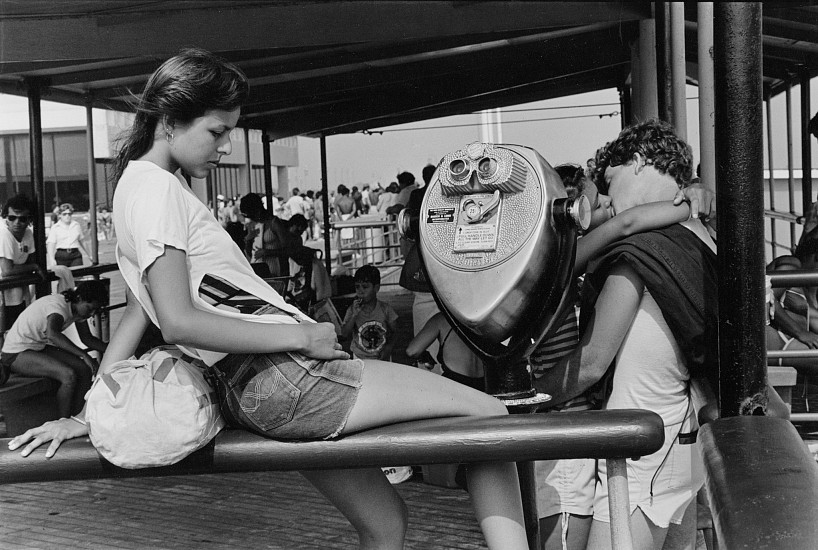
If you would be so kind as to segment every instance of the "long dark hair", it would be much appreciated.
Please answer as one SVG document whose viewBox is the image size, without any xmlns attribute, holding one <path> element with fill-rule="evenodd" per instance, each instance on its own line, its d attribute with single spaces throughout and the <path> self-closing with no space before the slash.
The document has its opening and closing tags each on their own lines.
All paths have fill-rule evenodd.
<svg viewBox="0 0 818 550">
<path fill-rule="evenodd" d="M 109 300 L 108 291 L 108 286 L 101 281 L 94 280 L 79 282 L 75 288 L 66 290 L 62 292 L 66 302 L 75 304 L 81 301 L 89 303 L 94 303 L 102 306 L 107 305 Z"/>
<path fill-rule="evenodd" d="M 162 64 L 150 77 L 141 95 L 134 97 L 133 106 L 136 114 L 132 127 L 119 140 L 119 150 L 115 160 L 111 183 L 116 184 L 129 162 L 143 155 L 151 148 L 157 123 L 165 117 L 171 122 L 188 122 L 203 115 L 207 110 L 216 109 L 229 111 L 239 108 L 248 96 L 249 88 L 246 76 L 238 67 L 202 49 L 185 49 Z"/>
</svg>

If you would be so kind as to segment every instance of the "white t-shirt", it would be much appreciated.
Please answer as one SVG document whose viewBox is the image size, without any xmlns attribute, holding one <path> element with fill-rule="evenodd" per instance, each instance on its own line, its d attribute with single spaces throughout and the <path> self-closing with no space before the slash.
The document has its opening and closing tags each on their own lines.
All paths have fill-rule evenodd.
<svg viewBox="0 0 818 550">
<path fill-rule="evenodd" d="M 114 221 L 118 242 L 116 252 L 117 263 L 127 284 L 153 322 L 160 327 L 144 273 L 163 252 L 166 245 L 186 252 L 189 270 L 191 300 L 196 308 L 215 314 L 256 322 L 283 323 L 313 322 L 296 308 L 286 303 L 280 295 L 254 273 L 246 257 L 203 203 L 196 197 L 182 180 L 148 161 L 131 161 L 117 184 L 113 202 Z M 212 366 L 227 354 L 179 346 L 186 353 Z M 312 361 L 292 352 L 293 359 L 304 366 Z"/>
<path fill-rule="evenodd" d="M 80 226 L 76 221 L 72 220 L 68 226 L 60 222 L 56 223 L 51 226 L 47 240 L 47 244 L 55 244 L 56 249 L 64 249 L 79 248 L 79 242 L 82 238 L 82 230 Z"/>
<path fill-rule="evenodd" d="M 297 214 L 300 214 L 306 217 L 307 212 L 306 209 L 306 205 L 303 198 L 299 195 L 293 195 L 287 202 L 287 206 L 290 211 L 290 217 L 291 217 Z"/>
<path fill-rule="evenodd" d="M 21 265 L 26 263 L 30 255 L 34 253 L 35 249 L 35 244 L 31 228 L 26 227 L 22 240 L 18 242 L 6 225 L 0 221 L 0 257 L 11 260 L 14 265 Z M 3 291 L 5 305 L 10 306 L 22 304 L 28 289 L 23 287 L 8 289 Z"/>
<path fill-rule="evenodd" d="M 70 305 L 62 294 L 54 294 L 38 299 L 23 311 L 7 333 L 2 349 L 3 353 L 18 353 L 29 350 L 36 351 L 43 350 L 48 342 L 47 336 L 48 316 L 55 313 L 61 315 L 64 321 L 62 327 L 63 331 L 71 325 L 74 320 Z"/>
</svg>

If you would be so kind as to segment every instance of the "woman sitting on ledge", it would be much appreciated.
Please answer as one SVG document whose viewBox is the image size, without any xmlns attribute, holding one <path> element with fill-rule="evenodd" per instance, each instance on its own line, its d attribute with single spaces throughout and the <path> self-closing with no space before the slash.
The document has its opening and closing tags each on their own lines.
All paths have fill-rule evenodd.
<svg viewBox="0 0 818 550">
<path fill-rule="evenodd" d="M 493 397 L 419 369 L 380 361 L 352 360 L 342 351 L 332 324 L 315 322 L 287 303 L 252 270 L 246 258 L 178 173 L 205 179 L 232 150 L 230 135 L 240 119 L 240 107 L 249 92 L 246 78 L 239 68 L 200 50 L 186 50 L 161 65 L 149 79 L 137 106 L 134 125 L 117 157 L 114 217 L 118 239 L 117 260 L 132 297 L 105 356 L 100 370 L 131 356 L 150 320 L 161 329 L 164 338 L 237 384 L 221 408 L 228 423 L 277 439 L 325 439 L 397 422 L 438 417 L 507 415 L 505 406 Z M 347 518 L 358 531 L 361 548 L 402 549 L 408 521 L 405 505 L 379 468 L 356 470 L 302 472 Z M 477 518 L 490 549 L 528 549 L 516 468 L 514 463 L 485 463 L 471 466 L 468 481 Z M 68 418 L 26 432 L 9 443 L 12 450 L 26 444 L 23 454 L 50 440 L 47 456 L 52 456 L 62 440 L 87 434 L 87 426 Z"/>
</svg>

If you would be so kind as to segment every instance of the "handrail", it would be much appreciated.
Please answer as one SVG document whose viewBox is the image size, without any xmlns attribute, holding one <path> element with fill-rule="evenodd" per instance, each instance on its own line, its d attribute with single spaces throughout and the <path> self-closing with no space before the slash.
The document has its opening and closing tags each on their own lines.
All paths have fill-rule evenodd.
<svg viewBox="0 0 818 550">
<path fill-rule="evenodd" d="M 738 416 L 711 421 L 703 426 L 699 433 L 706 473 L 706 484 L 719 546 L 726 548 L 760 548 L 785 550 L 815 548 L 815 542 L 818 538 L 818 466 L 791 423 L 783 419 L 761 416 Z"/>
<path fill-rule="evenodd" d="M 803 215 L 799 216 L 790 212 L 783 212 L 775 210 L 765 210 L 764 215 L 769 218 L 785 221 L 796 224 L 803 224 L 805 219 Z"/>
<path fill-rule="evenodd" d="M 769 275 L 773 287 L 776 288 L 798 286 L 818 286 L 818 270 L 802 270 L 783 271 L 778 271 Z"/>
<path fill-rule="evenodd" d="M 0 290 L 4 290 L 17 287 L 59 280 L 52 270 L 48 270 L 45 278 L 40 275 L 35 273 L 14 275 L 0 277 Z M 75 277 L 92 276 L 114 271 L 118 271 L 118 267 L 116 263 L 99 264 L 88 266 L 84 266 L 69 268 Z"/>
<path fill-rule="evenodd" d="M 400 242 L 397 236 L 397 222 L 393 220 L 376 218 L 369 218 L 331 222 L 331 227 L 334 233 L 335 248 L 337 256 L 335 262 L 337 266 L 352 269 L 368 264 L 378 267 L 398 267 L 403 265 L 404 258 L 400 248 Z M 340 236 L 343 230 L 353 230 L 353 237 L 345 239 Z"/>
<path fill-rule="evenodd" d="M 364 220 L 360 221 L 356 220 L 350 221 L 351 220 L 341 221 L 332 221 L 330 226 L 334 229 L 365 227 L 387 226 L 396 225 L 394 220 L 373 219 L 371 220 Z"/>
</svg>

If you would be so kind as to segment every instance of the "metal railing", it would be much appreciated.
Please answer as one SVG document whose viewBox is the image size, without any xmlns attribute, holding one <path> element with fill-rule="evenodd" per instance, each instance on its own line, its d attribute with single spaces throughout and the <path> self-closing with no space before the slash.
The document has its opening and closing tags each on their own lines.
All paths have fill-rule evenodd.
<svg viewBox="0 0 818 550">
<path fill-rule="evenodd" d="M 404 256 L 401 250 L 401 241 L 396 222 L 391 220 L 365 219 L 352 221 L 337 221 L 332 223 L 332 236 L 335 256 L 333 264 L 336 268 L 343 268 L 351 274 L 356 269 L 364 265 L 373 265 L 380 268 L 401 267 L 404 262 Z"/>
</svg>

